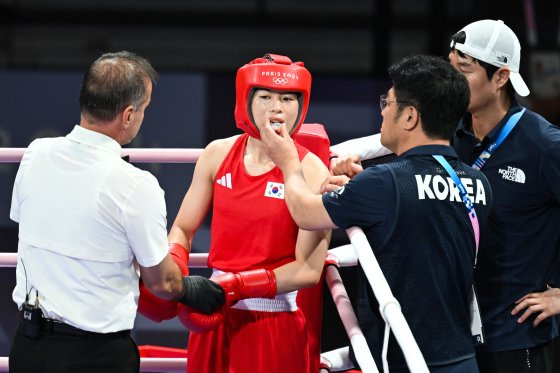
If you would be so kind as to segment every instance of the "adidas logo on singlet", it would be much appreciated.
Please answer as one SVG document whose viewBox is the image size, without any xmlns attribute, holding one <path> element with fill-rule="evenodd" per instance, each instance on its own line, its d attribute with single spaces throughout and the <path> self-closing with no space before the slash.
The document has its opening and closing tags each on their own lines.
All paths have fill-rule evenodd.
<svg viewBox="0 0 560 373">
<path fill-rule="evenodd" d="M 225 173 L 227 174 L 221 177 L 221 178 L 216 180 L 216 183 L 230 189 L 232 189 L 231 174 L 232 173 Z"/>
<path fill-rule="evenodd" d="M 508 180 L 524 184 L 526 180 L 526 177 L 524 171 L 518 168 L 508 166 L 507 170 L 505 169 L 498 169 L 498 173 L 502 175 L 502 178 Z"/>
</svg>

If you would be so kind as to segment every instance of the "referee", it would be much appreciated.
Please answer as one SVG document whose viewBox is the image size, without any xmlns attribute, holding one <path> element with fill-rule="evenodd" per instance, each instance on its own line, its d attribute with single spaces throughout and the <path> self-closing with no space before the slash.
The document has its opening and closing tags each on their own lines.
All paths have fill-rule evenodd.
<svg viewBox="0 0 560 373">
<path fill-rule="evenodd" d="M 147 60 L 128 52 L 104 54 L 92 64 L 83 79 L 80 95 L 81 121 L 66 137 L 37 139 L 30 144 L 23 157 L 14 184 L 10 217 L 19 224 L 18 260 L 13 298 L 21 312 L 21 321 L 10 349 L 9 372 L 137 372 L 139 368 L 139 351 L 129 335 L 136 316 L 140 274 L 144 284 L 154 295 L 170 300 L 174 299 L 210 312 L 223 302 L 223 294 L 213 282 L 197 276 L 184 277 L 188 252 L 184 248 L 172 245 L 171 256 L 168 251 L 164 194 L 154 176 L 131 165 L 121 158 L 121 146 L 130 142 L 140 129 L 157 74 Z M 197 295 L 203 291 L 212 294 L 204 304 Z"/>
</svg>

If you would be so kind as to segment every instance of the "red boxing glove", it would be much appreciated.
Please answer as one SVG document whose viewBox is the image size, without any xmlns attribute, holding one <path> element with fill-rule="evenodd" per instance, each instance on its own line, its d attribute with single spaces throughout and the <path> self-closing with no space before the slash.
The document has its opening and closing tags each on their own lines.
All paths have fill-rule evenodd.
<svg viewBox="0 0 560 373">
<path fill-rule="evenodd" d="M 169 253 L 174 262 L 178 265 L 182 272 L 183 276 L 189 276 L 189 271 L 188 266 L 189 254 L 186 249 L 186 248 L 181 245 L 177 243 L 172 243 L 169 247 Z"/>
<path fill-rule="evenodd" d="M 223 287 L 226 299 L 226 306 L 230 306 L 240 300 L 250 298 L 274 298 L 277 293 L 276 281 L 274 272 L 266 269 L 253 270 L 236 273 L 226 273 L 210 279 Z"/>
<path fill-rule="evenodd" d="M 214 329 L 224 321 L 224 317 L 221 311 L 217 311 L 209 315 L 207 315 L 191 307 L 186 306 L 182 304 L 178 304 L 178 317 L 181 323 L 188 329 L 193 332 L 202 333 L 207 332 Z"/>
<path fill-rule="evenodd" d="M 140 295 L 138 301 L 138 312 L 147 318 L 158 323 L 164 320 L 172 319 L 177 315 L 178 309 L 178 302 L 173 300 L 166 300 L 158 297 L 151 293 L 145 286 L 140 279 Z"/>
<path fill-rule="evenodd" d="M 151 293 L 140 280 L 139 288 L 140 292 L 138 303 L 138 312 L 147 318 L 158 323 L 162 321 L 174 318 L 178 312 L 178 302 L 174 300 L 166 300 L 158 297 Z M 184 277 L 189 275 L 188 266 L 188 252 L 184 247 L 176 243 L 172 243 L 169 248 L 169 253 L 174 262 L 178 265 Z"/>
</svg>

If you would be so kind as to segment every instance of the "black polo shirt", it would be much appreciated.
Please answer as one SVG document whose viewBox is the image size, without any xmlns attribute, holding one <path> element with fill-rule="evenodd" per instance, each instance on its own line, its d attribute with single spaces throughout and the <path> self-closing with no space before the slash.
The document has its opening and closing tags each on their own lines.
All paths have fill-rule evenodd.
<svg viewBox="0 0 560 373">
<path fill-rule="evenodd" d="M 323 203 L 333 222 L 342 229 L 357 225 L 362 228 L 373 250 L 390 287 L 397 300 L 426 361 L 429 366 L 439 366 L 457 363 L 475 355 L 469 326 L 470 318 L 469 308 L 475 252 L 475 242 L 472 226 L 466 210 L 450 177 L 432 155 L 439 154 L 444 156 L 462 180 L 475 206 L 480 224 L 484 226 L 492 198 L 489 184 L 483 174 L 458 160 L 452 147 L 439 145 L 416 147 L 402 154 L 395 162 L 368 168 L 354 178 L 339 191 L 323 195 Z M 378 310 L 379 306 L 360 265 L 358 273 L 356 309 L 360 326 L 379 367 L 383 337 L 384 323 Z M 391 336 L 389 343 L 388 358 L 391 369 L 406 366 L 401 350 Z"/>
<path fill-rule="evenodd" d="M 536 329 L 532 325 L 535 315 L 520 325 L 516 321 L 521 314 L 514 316 L 510 314 L 516 300 L 531 292 L 539 292 L 546 289 L 547 284 L 558 286 L 559 268 L 555 264 L 560 246 L 560 130 L 532 111 L 526 110 L 513 130 L 487 161 L 481 169 L 491 184 L 493 196 L 493 205 L 488 219 L 487 234 L 481 241 L 475 279 L 482 315 L 486 341 L 480 348 L 489 351 L 503 351 L 531 347 L 548 341 L 558 335 L 558 326 L 556 317 L 545 320 Z M 470 113 L 460 122 L 453 138 L 452 144 L 461 160 L 471 166 L 484 148 L 494 141 L 510 116 L 522 109 L 515 100 L 506 115 L 501 121 L 481 142 L 476 139 L 471 130 Z"/>
</svg>

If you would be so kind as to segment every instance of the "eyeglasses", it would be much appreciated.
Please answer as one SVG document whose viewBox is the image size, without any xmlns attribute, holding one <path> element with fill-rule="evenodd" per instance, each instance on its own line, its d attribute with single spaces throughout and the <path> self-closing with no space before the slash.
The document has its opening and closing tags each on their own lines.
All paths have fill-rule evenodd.
<svg viewBox="0 0 560 373">
<path fill-rule="evenodd" d="M 397 102 L 397 100 L 390 100 L 388 99 L 386 94 L 382 94 L 384 95 L 380 95 L 380 108 L 382 112 L 387 106 L 388 106 L 390 102 Z"/>
<path fill-rule="evenodd" d="M 389 100 L 386 94 L 382 94 L 384 95 L 380 95 L 380 108 L 382 112 L 391 102 L 395 102 L 401 104 L 405 104 L 410 105 L 414 107 L 414 106 L 411 102 L 394 100 Z M 416 109 L 420 117 L 423 115 Z"/>
<path fill-rule="evenodd" d="M 384 95 L 380 95 L 380 108 L 382 112 L 391 102 L 399 102 L 396 100 L 389 100 L 386 94 L 382 94 Z"/>
</svg>

